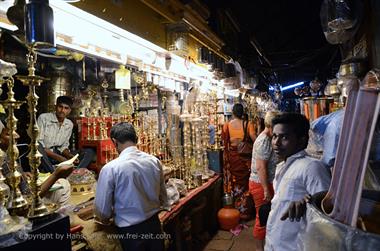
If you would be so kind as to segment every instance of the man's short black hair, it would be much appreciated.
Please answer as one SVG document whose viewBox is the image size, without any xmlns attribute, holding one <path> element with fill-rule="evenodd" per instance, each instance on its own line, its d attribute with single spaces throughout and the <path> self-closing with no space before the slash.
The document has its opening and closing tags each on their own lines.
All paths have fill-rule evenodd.
<svg viewBox="0 0 380 251">
<path fill-rule="evenodd" d="M 73 104 L 73 99 L 71 97 L 67 96 L 61 96 L 57 97 L 56 101 L 56 105 L 61 104 L 65 104 L 69 106 L 71 108 Z"/>
<path fill-rule="evenodd" d="M 130 141 L 134 143 L 137 143 L 137 137 L 136 132 L 132 124 L 125 122 L 121 122 L 116 124 L 111 128 L 110 135 L 111 139 L 114 139 L 123 144 L 123 143 L 127 143 L 125 142 Z"/>
<path fill-rule="evenodd" d="M 274 117 L 272 121 L 272 125 L 273 127 L 277 124 L 285 124 L 292 125 L 294 128 L 295 133 L 299 138 L 304 137 L 308 140 L 310 125 L 309 121 L 304 115 L 297 113 L 283 113 L 279 115 Z"/>
</svg>

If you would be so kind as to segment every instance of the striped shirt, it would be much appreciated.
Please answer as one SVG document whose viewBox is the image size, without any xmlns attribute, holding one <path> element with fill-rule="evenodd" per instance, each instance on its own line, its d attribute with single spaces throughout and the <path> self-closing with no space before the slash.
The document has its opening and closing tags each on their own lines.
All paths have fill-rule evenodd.
<svg viewBox="0 0 380 251">
<path fill-rule="evenodd" d="M 61 126 L 60 125 L 55 113 L 44 113 L 39 116 L 37 121 L 40 132 L 39 141 L 43 146 L 43 147 L 53 151 L 53 148 L 57 148 L 58 151 L 62 152 L 66 149 L 69 149 L 69 140 L 72 134 L 73 124 L 70 120 L 65 118 Z"/>
</svg>

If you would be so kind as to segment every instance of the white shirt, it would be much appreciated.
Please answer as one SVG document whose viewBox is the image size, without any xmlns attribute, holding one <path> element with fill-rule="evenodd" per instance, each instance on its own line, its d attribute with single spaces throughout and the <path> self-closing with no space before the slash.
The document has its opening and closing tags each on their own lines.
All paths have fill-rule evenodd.
<svg viewBox="0 0 380 251">
<path fill-rule="evenodd" d="M 120 154 L 119 157 L 106 164 L 101 170 L 98 181 L 95 200 L 95 214 L 102 219 L 110 219 L 113 215 L 116 226 L 121 227 L 125 227 L 141 223 L 160 211 L 160 206 L 167 206 L 167 195 L 162 168 L 159 160 L 153 156 L 139 150 L 134 146 L 125 148 Z"/>
<path fill-rule="evenodd" d="M 55 146 L 61 152 L 69 148 L 69 140 L 72 134 L 73 124 L 70 120 L 65 118 L 61 126 L 58 121 L 57 117 L 55 113 L 42 113 L 38 118 L 37 122 L 40 132 L 39 141 L 43 146 L 45 148 L 52 150 Z"/>
<path fill-rule="evenodd" d="M 284 161 L 278 164 L 273 185 L 274 185 L 274 196 L 271 202 L 271 210 L 268 219 L 266 233 L 265 250 L 286 251 L 297 250 L 296 243 L 296 237 L 301 227 L 305 222 L 303 218 L 300 222 L 290 222 L 289 220 L 281 221 L 280 218 L 288 208 L 290 202 L 301 200 L 307 194 L 313 194 L 322 191 L 328 190 L 331 179 L 328 169 L 318 160 L 307 156 L 305 151 L 301 151 L 289 157 Z"/>
</svg>

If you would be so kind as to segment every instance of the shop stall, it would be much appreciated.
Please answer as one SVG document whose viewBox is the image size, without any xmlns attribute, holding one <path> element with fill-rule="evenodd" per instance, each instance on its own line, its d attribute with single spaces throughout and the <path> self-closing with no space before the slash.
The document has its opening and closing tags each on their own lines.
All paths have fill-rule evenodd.
<svg viewBox="0 0 380 251">
<path fill-rule="evenodd" d="M 104 20 L 62 1 L 50 1 L 50 5 L 31 1 L 25 9 L 28 16 L 25 36 L 20 29 L 6 17 L 9 8 L 20 8 L 20 5 L 1 5 L 1 15 L 0 24 L 2 37 L 0 82 L 4 90 L 2 106 L 7 114 L 6 127 L 10 134 L 10 143 L 7 151 L 10 173 L 5 180 L 0 171 L 1 231 L 1 248 L 30 248 L 40 244 L 40 235 L 51 239 L 43 244 L 58 250 L 80 249 L 89 246 L 95 249 L 102 242 L 95 236 L 105 234 L 106 230 L 97 231 L 93 219 L 93 199 L 95 195 L 97 176 L 104 165 L 119 156 L 110 137 L 110 127 L 119 122 L 133 123 L 138 135 L 137 148 L 160 159 L 164 170 L 171 206 L 160 214 L 161 225 L 167 237 L 167 250 L 187 250 L 186 244 L 195 245 L 190 239 L 204 241 L 218 229 L 216 213 L 221 206 L 223 165 L 222 158 L 221 128 L 227 115 L 224 111 L 226 97 L 224 81 L 226 77 L 226 57 L 199 43 L 199 56 L 197 60 L 179 55 L 183 48 L 169 51 Z M 74 102 L 70 118 L 74 125 L 70 149 L 91 148 L 97 155 L 86 170 L 76 169 L 67 179 L 71 185 L 71 197 L 68 205 L 61 207 L 40 198 L 41 176 L 39 169 L 41 155 L 38 150 L 39 130 L 36 119 L 40 113 L 54 110 L 55 98 L 62 95 L 73 96 Z M 19 185 L 23 175 L 15 134 L 16 130 L 22 135 L 18 141 L 29 146 L 28 163 L 31 173 L 31 193 L 27 195 L 21 193 Z M 118 246 L 118 240 L 106 239 L 104 243 Z M 28 117 L 18 117 L 22 110 Z M 52 19 L 54 13 L 54 26 L 47 21 Z M 36 11 L 43 11 L 42 15 L 34 15 Z M 54 186 L 50 189 L 61 189 Z"/>
</svg>

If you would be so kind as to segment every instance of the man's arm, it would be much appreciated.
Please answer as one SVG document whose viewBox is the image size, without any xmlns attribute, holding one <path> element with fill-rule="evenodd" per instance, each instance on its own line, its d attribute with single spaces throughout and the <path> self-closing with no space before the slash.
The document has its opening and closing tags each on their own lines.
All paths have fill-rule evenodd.
<svg viewBox="0 0 380 251">
<path fill-rule="evenodd" d="M 113 196 L 115 187 L 114 186 L 114 180 L 112 172 L 110 166 L 104 166 L 101 170 L 99 176 L 96 190 L 95 203 L 95 216 L 97 220 L 104 224 L 109 224 L 112 216 L 113 201 L 114 203 Z"/>
<path fill-rule="evenodd" d="M 63 152 L 62 150 L 62 154 L 65 158 L 69 159 L 73 157 L 74 155 L 69 151 L 70 150 L 66 148 Z"/>
<path fill-rule="evenodd" d="M 71 153 L 69 149 L 70 143 L 69 145 L 70 138 L 72 134 L 73 126 L 72 122 L 69 120 L 67 127 L 68 127 L 67 130 L 65 125 L 65 135 L 66 137 L 64 142 L 60 148 L 58 149 L 63 155 L 64 156 L 68 159 L 72 158 L 75 155 L 71 154 Z"/>
<path fill-rule="evenodd" d="M 42 114 L 38 117 L 37 122 L 37 123 L 39 130 L 39 142 L 45 149 L 44 138 L 44 133 L 43 133 L 45 130 L 43 115 Z"/>
<path fill-rule="evenodd" d="M 295 201 L 291 202 L 287 210 L 282 216 L 280 219 L 283 221 L 289 218 L 290 221 L 294 221 L 294 219 L 299 222 L 301 218 L 305 216 L 307 208 L 305 204 L 310 203 L 316 206 L 321 210 L 321 204 L 322 200 L 326 197 L 327 191 L 322 191 L 312 195 L 306 195 L 303 199 L 299 201 Z"/>
<path fill-rule="evenodd" d="M 269 201 L 270 201 L 273 196 L 274 195 L 270 193 L 268 179 L 267 170 L 268 164 L 268 160 L 264 160 L 256 158 L 256 168 L 260 182 L 263 187 L 264 191 L 264 200 Z"/>
<path fill-rule="evenodd" d="M 65 178 L 69 176 L 73 170 L 73 165 L 66 165 L 68 166 L 63 166 L 59 167 L 45 180 L 41 186 L 41 190 L 39 195 L 42 197 L 44 197 L 49 190 L 56 181 L 61 178 Z"/>
<path fill-rule="evenodd" d="M 50 150 L 46 148 L 44 148 L 45 152 L 46 152 L 47 156 L 59 162 L 63 162 L 63 161 L 67 160 L 67 158 L 61 155 Z"/>
<path fill-rule="evenodd" d="M 305 195 L 304 199 L 299 201 L 295 201 L 291 202 L 286 212 L 282 215 L 281 220 L 286 220 L 288 217 L 292 222 L 295 218 L 298 221 L 305 215 L 306 211 L 306 203 L 310 201 L 314 201 L 317 206 L 320 206 L 320 202 L 323 198 L 330 185 L 331 179 L 330 173 L 326 167 L 319 161 L 314 161 L 309 164 L 304 175 L 304 184 L 308 194 Z M 311 193 L 314 196 L 310 196 Z"/>
</svg>

